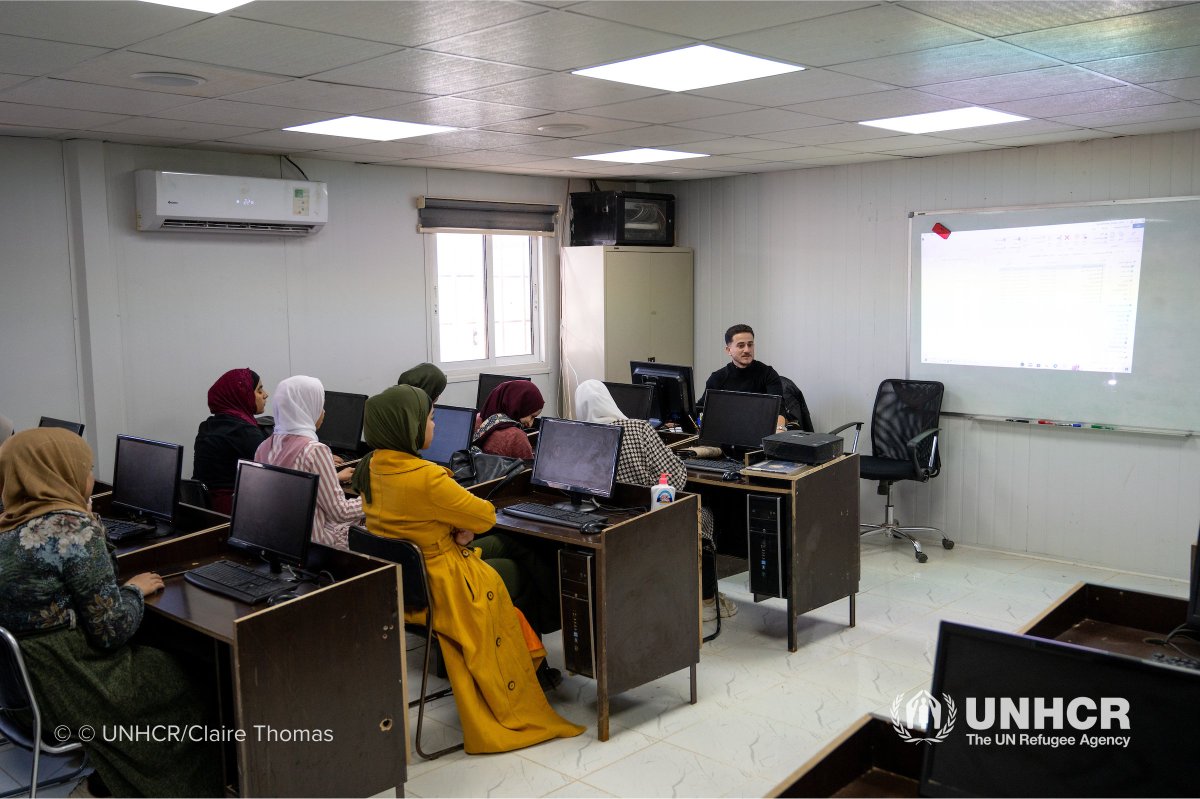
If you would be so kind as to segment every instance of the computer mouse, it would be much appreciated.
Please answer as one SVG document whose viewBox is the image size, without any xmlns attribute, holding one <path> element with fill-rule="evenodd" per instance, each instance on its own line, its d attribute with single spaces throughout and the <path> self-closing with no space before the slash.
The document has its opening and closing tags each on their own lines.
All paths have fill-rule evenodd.
<svg viewBox="0 0 1200 799">
<path fill-rule="evenodd" d="M 585 523 L 580 529 L 584 534 L 597 534 L 602 532 L 607 526 L 604 522 L 594 521 Z"/>
<path fill-rule="evenodd" d="M 297 598 L 299 595 L 292 591 L 284 591 L 270 597 L 267 602 L 268 606 L 273 606 Z"/>
<path fill-rule="evenodd" d="M 736 482 L 740 480 L 741 476 L 740 472 L 736 471 L 726 471 L 721 476 L 721 480 L 727 482 Z"/>
</svg>

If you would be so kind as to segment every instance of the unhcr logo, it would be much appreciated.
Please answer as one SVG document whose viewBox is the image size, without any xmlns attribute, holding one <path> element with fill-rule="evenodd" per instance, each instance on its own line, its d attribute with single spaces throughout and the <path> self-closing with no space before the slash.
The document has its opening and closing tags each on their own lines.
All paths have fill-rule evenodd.
<svg viewBox="0 0 1200 799">
<path fill-rule="evenodd" d="M 891 715 L 894 730 L 906 743 L 937 743 L 943 741 L 953 730 L 957 717 L 957 708 L 952 697 L 943 693 L 941 701 L 923 688 L 905 702 L 906 693 L 897 695 L 892 704 Z M 903 709 L 903 722 L 900 716 Z M 924 733 L 919 732 L 923 727 Z"/>
</svg>

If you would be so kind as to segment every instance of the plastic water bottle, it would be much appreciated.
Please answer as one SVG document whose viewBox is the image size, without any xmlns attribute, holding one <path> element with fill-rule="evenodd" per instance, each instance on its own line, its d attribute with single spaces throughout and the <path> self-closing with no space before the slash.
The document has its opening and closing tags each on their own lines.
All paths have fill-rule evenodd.
<svg viewBox="0 0 1200 799">
<path fill-rule="evenodd" d="M 675 488 L 669 484 L 669 475 L 665 473 L 660 475 L 658 484 L 651 486 L 650 490 L 651 494 L 650 506 L 651 510 L 657 510 L 674 501 L 675 497 Z"/>
</svg>

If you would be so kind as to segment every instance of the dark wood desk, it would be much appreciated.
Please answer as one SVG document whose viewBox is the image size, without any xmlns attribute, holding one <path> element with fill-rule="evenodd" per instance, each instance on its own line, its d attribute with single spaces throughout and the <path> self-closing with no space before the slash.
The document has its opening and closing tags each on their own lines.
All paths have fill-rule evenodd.
<svg viewBox="0 0 1200 799">
<path fill-rule="evenodd" d="M 923 750 L 906 742 L 895 731 L 890 720 L 868 714 L 862 717 L 794 772 L 782 781 L 769 793 L 768 797 L 917 797 Z"/>
<path fill-rule="evenodd" d="M 701 637 L 699 567 L 699 501 L 694 495 L 680 494 L 674 503 L 657 511 L 629 515 L 607 512 L 611 526 L 599 534 L 584 534 L 577 530 L 508 516 L 502 513 L 504 506 L 523 501 L 537 501 L 548 504 L 565 499 L 561 493 L 530 487 L 528 470 L 492 499 L 498 510 L 496 530 L 555 542 L 560 548 L 593 555 L 591 610 L 593 619 L 598 739 L 605 742 L 609 737 L 609 697 L 688 667 L 690 673 L 691 703 L 697 702 L 696 680 Z M 613 498 L 605 505 L 648 508 L 648 488 L 619 484 Z M 470 488 L 472 492 L 486 497 L 495 482 Z"/>
<path fill-rule="evenodd" d="M 275 605 L 248 606 L 193 586 L 181 576 L 167 577 L 165 591 L 147 599 L 140 640 L 213 667 L 222 729 L 243 731 L 246 739 L 225 746 L 225 780 L 229 796 L 367 796 L 394 788 L 403 796 L 407 732 L 407 699 L 404 687 L 404 634 L 399 612 L 401 592 L 399 568 L 353 554 L 314 545 L 309 568 L 328 571 L 339 580 L 327 587 L 304 586 L 296 599 Z M 169 539 L 118 555 L 121 578 L 150 569 L 168 575 L 220 557 L 240 558 L 225 546 L 227 527 Z"/>
<path fill-rule="evenodd" d="M 745 557 L 747 553 L 747 495 L 756 494 L 781 497 L 783 501 L 782 520 L 786 550 L 784 554 L 789 651 L 797 652 L 796 621 L 801 614 L 849 596 L 849 626 L 855 626 L 855 600 L 860 578 L 859 509 L 859 456 L 852 453 L 806 469 L 797 475 L 785 477 L 767 476 L 742 477 L 736 482 L 728 482 L 715 475 L 689 474 L 687 489 L 701 495 L 704 506 L 713 508 L 716 524 L 716 542 L 719 552 Z M 755 601 L 767 600 L 771 595 L 755 594 Z"/>
<path fill-rule="evenodd" d="M 173 533 L 161 538 L 135 539 L 124 541 L 117 545 L 118 556 L 137 550 L 149 547 L 154 547 L 177 538 L 227 527 L 229 523 L 229 517 L 211 510 L 190 505 L 179 503 L 176 510 Z M 115 518 L 126 518 L 127 514 L 120 510 L 111 508 L 111 486 L 105 485 L 106 491 L 92 494 L 92 511 L 103 516 Z M 103 484 L 97 483 L 97 489 Z"/>
</svg>

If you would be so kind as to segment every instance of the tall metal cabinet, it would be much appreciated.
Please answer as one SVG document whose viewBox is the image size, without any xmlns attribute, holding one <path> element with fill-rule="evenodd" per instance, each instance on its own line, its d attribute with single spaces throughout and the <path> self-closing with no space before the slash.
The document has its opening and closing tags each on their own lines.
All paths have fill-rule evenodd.
<svg viewBox="0 0 1200 799">
<path fill-rule="evenodd" d="M 561 317 L 564 400 L 570 405 L 577 383 L 590 378 L 629 383 L 631 359 L 692 366 L 694 347 L 693 251 L 687 247 L 584 246 L 563 248 L 561 263 L 562 299 Z"/>
</svg>

